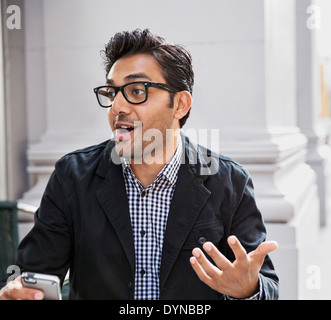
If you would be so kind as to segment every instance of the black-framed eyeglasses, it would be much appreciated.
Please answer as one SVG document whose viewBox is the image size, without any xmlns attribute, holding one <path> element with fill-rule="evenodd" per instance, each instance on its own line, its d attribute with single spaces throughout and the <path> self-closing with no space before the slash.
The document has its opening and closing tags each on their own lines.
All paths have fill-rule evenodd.
<svg viewBox="0 0 331 320">
<path fill-rule="evenodd" d="M 119 87 L 109 85 L 100 86 L 93 89 L 96 95 L 98 102 L 100 106 L 106 108 L 111 107 L 118 92 L 121 91 L 123 95 L 128 102 L 132 104 L 141 104 L 147 101 L 148 97 L 148 88 L 152 87 L 164 90 L 175 94 L 176 90 L 166 84 L 142 81 L 125 84 L 125 85 Z"/>
</svg>

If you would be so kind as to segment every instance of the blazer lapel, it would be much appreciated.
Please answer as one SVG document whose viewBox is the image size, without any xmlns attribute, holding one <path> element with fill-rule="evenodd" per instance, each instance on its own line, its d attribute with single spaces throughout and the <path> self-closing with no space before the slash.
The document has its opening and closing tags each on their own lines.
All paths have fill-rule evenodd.
<svg viewBox="0 0 331 320">
<path fill-rule="evenodd" d="M 183 245 L 203 207 L 211 193 L 203 184 L 203 182 L 208 176 L 200 176 L 198 172 L 199 164 L 193 167 L 187 163 L 188 159 L 188 145 L 185 150 L 186 156 L 186 160 L 185 164 L 182 164 L 178 174 L 178 177 L 174 194 L 168 217 L 167 226 L 164 239 L 161 265 L 160 272 L 160 291 L 162 290 L 171 269 Z"/>
<path fill-rule="evenodd" d="M 203 184 L 208 175 L 200 175 L 201 168 L 205 165 L 197 156 L 198 150 L 189 150 L 189 144 L 183 136 L 183 157 L 186 158 L 179 171 L 176 187 L 169 212 L 167 226 L 164 239 L 160 273 L 160 289 L 161 291 L 181 249 L 195 222 L 211 193 Z M 130 218 L 128 202 L 121 165 L 108 162 L 112 148 L 108 146 L 105 150 L 104 158 L 101 162 L 96 173 L 106 179 L 96 193 L 99 202 L 118 236 L 128 258 L 133 274 L 135 270 L 135 255 L 134 242 Z M 193 155 L 193 161 L 199 160 L 197 164 L 192 166 L 188 159 Z"/>
<path fill-rule="evenodd" d="M 129 261 L 133 275 L 135 268 L 135 257 L 134 242 L 129 211 L 128 200 L 126 196 L 126 192 L 124 180 L 122 172 L 121 164 L 115 164 L 109 161 L 110 154 L 108 150 L 106 150 L 104 157 L 96 173 L 105 177 L 105 181 L 96 192 L 96 195 L 99 202 L 115 231 L 123 247 Z"/>
</svg>

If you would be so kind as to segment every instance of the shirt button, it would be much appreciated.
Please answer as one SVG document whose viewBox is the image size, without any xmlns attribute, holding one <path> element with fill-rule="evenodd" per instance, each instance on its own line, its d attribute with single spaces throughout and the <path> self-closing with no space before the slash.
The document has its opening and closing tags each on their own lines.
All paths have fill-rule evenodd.
<svg viewBox="0 0 331 320">
<path fill-rule="evenodd" d="M 146 231 L 145 230 L 141 230 L 140 233 L 142 237 L 146 234 Z"/>
<path fill-rule="evenodd" d="M 130 291 L 132 288 L 132 282 L 131 281 L 127 283 L 129 284 L 127 286 Z"/>
<path fill-rule="evenodd" d="M 142 191 L 141 193 L 141 197 L 145 197 L 147 193 L 146 191 Z"/>
<path fill-rule="evenodd" d="M 140 274 L 142 276 L 144 276 L 146 272 L 144 269 L 141 269 Z"/>
</svg>

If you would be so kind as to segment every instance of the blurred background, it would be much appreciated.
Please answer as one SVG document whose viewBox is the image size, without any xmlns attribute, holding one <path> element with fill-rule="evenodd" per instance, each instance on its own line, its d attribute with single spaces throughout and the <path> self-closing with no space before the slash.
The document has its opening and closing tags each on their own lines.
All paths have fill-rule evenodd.
<svg viewBox="0 0 331 320">
<path fill-rule="evenodd" d="M 237 160 L 249 170 L 254 180 L 257 201 L 266 223 L 269 239 L 278 241 L 279 249 L 271 254 L 280 280 L 280 299 L 331 299 L 331 250 L 330 203 L 331 155 L 329 142 L 330 126 L 331 58 L 331 0 L 171 0 L 163 1 L 141 0 L 1 0 L 0 96 L 0 200 L 18 203 L 18 240 L 22 239 L 33 224 L 33 211 L 38 207 L 44 188 L 57 160 L 65 153 L 110 139 L 111 135 L 105 110 L 98 107 L 92 88 L 104 84 L 105 74 L 100 53 L 107 41 L 118 31 L 149 28 L 170 42 L 183 44 L 192 52 L 195 75 L 194 100 L 190 117 L 183 130 L 199 142 Z M 4 223 L 1 224 L 0 239 L 6 239 Z M 207 130 L 209 139 L 202 139 L 199 130 Z"/>
</svg>

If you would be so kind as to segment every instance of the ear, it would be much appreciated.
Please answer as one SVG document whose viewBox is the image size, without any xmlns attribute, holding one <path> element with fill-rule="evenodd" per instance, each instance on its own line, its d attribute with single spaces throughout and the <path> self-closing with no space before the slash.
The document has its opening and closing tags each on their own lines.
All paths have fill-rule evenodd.
<svg viewBox="0 0 331 320">
<path fill-rule="evenodd" d="M 191 107 L 193 99 L 192 98 L 191 94 L 187 91 L 180 91 L 175 94 L 174 100 L 173 115 L 175 119 L 179 120 L 185 116 L 187 114 Z"/>
</svg>

